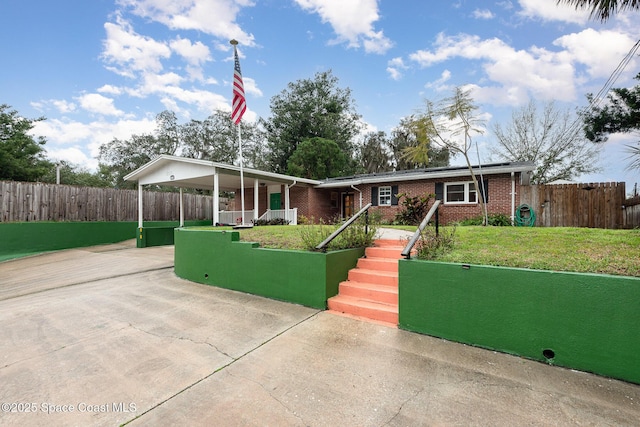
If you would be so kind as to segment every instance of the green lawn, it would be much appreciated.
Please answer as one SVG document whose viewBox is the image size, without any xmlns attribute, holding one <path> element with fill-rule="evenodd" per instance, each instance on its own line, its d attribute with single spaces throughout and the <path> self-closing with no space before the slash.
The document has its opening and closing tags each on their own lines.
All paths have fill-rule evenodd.
<svg viewBox="0 0 640 427">
<path fill-rule="evenodd" d="M 600 273 L 640 277 L 640 230 L 611 230 L 580 228 L 472 227 L 457 227 L 455 233 L 455 246 L 453 251 L 441 257 L 440 261 L 564 271 Z M 304 249 L 300 231 L 301 226 L 263 226 L 239 231 L 241 240 L 258 242 L 264 247 L 290 249 Z M 412 227 L 393 227 L 414 231 Z"/>
</svg>

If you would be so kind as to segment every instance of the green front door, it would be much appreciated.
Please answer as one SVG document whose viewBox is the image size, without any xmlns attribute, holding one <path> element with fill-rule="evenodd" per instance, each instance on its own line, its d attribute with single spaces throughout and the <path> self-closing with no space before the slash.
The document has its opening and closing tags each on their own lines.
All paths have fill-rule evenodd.
<svg viewBox="0 0 640 427">
<path fill-rule="evenodd" d="M 273 210 L 277 210 L 282 209 L 281 206 L 281 194 L 279 193 L 273 193 L 271 194 L 270 195 L 270 209 Z"/>
</svg>

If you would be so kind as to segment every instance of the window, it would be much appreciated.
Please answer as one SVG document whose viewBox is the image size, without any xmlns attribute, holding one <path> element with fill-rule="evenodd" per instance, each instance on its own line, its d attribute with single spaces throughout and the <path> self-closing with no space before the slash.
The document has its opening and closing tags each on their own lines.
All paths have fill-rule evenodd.
<svg viewBox="0 0 640 427">
<path fill-rule="evenodd" d="M 372 206 L 398 206 L 398 200 L 397 196 L 398 192 L 398 187 L 396 184 L 391 186 L 375 186 L 371 187 L 371 202 Z"/>
<path fill-rule="evenodd" d="M 392 192 L 391 186 L 381 186 L 378 190 L 378 205 L 381 206 L 390 206 L 391 204 Z"/>
<path fill-rule="evenodd" d="M 473 182 L 464 182 L 462 183 L 459 182 L 455 183 L 444 183 L 444 203 L 477 203 L 477 193 Z"/>
</svg>

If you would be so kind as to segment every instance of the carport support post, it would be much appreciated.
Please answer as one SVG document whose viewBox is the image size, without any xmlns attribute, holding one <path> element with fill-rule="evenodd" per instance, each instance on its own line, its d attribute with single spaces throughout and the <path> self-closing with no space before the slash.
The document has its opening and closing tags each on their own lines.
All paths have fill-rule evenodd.
<svg viewBox="0 0 640 427">
<path fill-rule="evenodd" d="M 178 189 L 180 193 L 179 198 L 180 196 L 179 203 L 179 210 L 180 228 L 184 227 L 184 216 L 183 197 L 183 188 Z"/>
<path fill-rule="evenodd" d="M 219 222 L 219 176 L 217 171 L 214 167 L 213 195 L 212 193 L 213 199 L 213 225 L 216 226 Z"/>
<path fill-rule="evenodd" d="M 259 216 L 259 211 L 258 207 L 259 201 L 259 180 L 256 178 L 254 181 L 254 213 L 253 217 L 254 221 L 254 225 L 257 221 Z"/>
<path fill-rule="evenodd" d="M 143 186 L 139 182 L 138 187 L 138 228 L 142 229 L 143 225 Z"/>
</svg>

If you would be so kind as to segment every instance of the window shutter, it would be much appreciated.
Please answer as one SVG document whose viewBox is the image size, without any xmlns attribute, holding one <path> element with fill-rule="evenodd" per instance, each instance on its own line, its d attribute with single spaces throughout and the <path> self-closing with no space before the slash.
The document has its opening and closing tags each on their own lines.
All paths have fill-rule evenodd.
<svg viewBox="0 0 640 427">
<path fill-rule="evenodd" d="M 398 192 L 398 186 L 396 185 L 391 187 L 392 192 L 391 199 L 391 205 L 393 206 L 397 206 L 398 204 L 398 200 L 397 196 Z"/>
<path fill-rule="evenodd" d="M 435 185 L 435 190 L 436 200 L 439 200 L 444 201 L 444 183 L 440 182 L 436 182 Z"/>
<path fill-rule="evenodd" d="M 371 200 L 372 206 L 378 206 L 378 187 L 372 187 L 371 190 Z"/>
<path fill-rule="evenodd" d="M 484 202 L 488 204 L 489 198 L 488 185 L 488 181 L 489 180 L 485 179 L 483 181 L 483 190 L 482 194 Z"/>
</svg>

